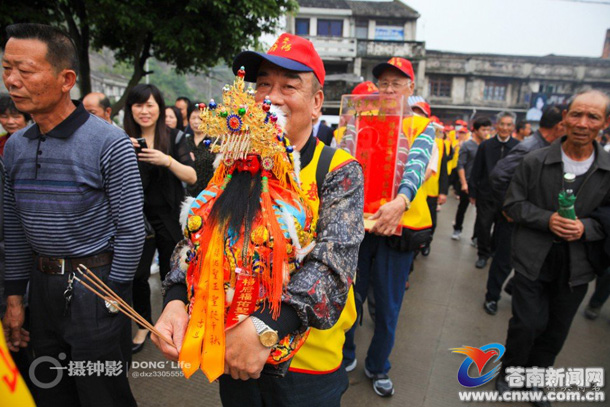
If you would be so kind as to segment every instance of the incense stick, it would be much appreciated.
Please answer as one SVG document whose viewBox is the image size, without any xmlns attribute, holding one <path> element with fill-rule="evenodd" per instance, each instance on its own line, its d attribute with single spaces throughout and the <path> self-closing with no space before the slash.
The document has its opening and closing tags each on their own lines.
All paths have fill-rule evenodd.
<svg viewBox="0 0 610 407">
<path fill-rule="evenodd" d="M 108 301 L 120 311 L 135 322 L 143 326 L 169 345 L 175 348 L 175 346 L 171 340 L 157 330 L 109 287 L 97 276 L 85 266 L 81 264 L 77 269 L 86 280 L 103 292 L 101 293 L 81 279 L 75 277 L 83 286 L 99 297 L 106 301 Z M 87 272 L 84 272 L 81 268 L 82 267 Z"/>
</svg>

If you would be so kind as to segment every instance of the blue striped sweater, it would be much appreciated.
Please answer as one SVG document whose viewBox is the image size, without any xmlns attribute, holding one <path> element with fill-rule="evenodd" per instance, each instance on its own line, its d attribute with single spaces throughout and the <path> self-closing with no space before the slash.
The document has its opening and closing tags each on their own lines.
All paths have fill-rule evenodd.
<svg viewBox="0 0 610 407">
<path fill-rule="evenodd" d="M 398 193 L 406 194 L 410 201 L 413 201 L 418 190 L 424 182 L 425 172 L 429 162 L 434 144 L 435 132 L 432 125 L 428 125 L 426 129 L 419 135 L 415 139 L 408 153 L 407 162 L 404 169 L 403 176 L 398 189 Z"/>
<path fill-rule="evenodd" d="M 33 254 L 62 258 L 84 257 L 106 251 L 114 251 L 109 279 L 121 282 L 132 281 L 140 258 L 144 237 L 143 208 L 143 193 L 134 149 L 126 134 L 120 129 L 88 113 L 81 104 L 77 104 L 77 110 L 47 134 L 41 134 L 34 124 L 14 134 L 7 143 L 4 156 L 6 169 L 4 212 L 6 252 L 6 295 L 20 295 L 24 293 L 33 264 Z"/>
</svg>

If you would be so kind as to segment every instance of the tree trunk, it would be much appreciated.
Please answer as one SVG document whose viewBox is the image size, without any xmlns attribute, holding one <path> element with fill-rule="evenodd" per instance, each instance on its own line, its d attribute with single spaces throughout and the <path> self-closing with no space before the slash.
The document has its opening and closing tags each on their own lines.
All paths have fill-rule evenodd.
<svg viewBox="0 0 610 407">
<path fill-rule="evenodd" d="M 78 0 L 74 0 L 69 3 L 73 6 L 73 11 L 67 4 L 63 3 L 59 6 L 62 13 L 68 26 L 69 33 L 75 44 L 77 49 L 77 53 L 79 64 L 79 70 L 78 81 L 81 98 L 92 91 L 91 84 L 90 70 L 89 51 L 90 42 L 89 35 L 90 35 L 86 7 L 84 1 Z M 75 14 L 78 19 L 78 23 L 74 18 Z"/>
<path fill-rule="evenodd" d="M 112 109 L 111 116 L 114 117 L 125 105 L 127 96 L 133 87 L 137 85 L 143 77 L 153 72 L 150 71 L 145 71 L 144 67 L 147 59 L 151 56 L 150 51 L 152 40 L 151 34 L 146 34 L 146 39 L 138 39 L 134 56 L 134 71 L 122 96 L 116 103 L 112 105 Z"/>
</svg>

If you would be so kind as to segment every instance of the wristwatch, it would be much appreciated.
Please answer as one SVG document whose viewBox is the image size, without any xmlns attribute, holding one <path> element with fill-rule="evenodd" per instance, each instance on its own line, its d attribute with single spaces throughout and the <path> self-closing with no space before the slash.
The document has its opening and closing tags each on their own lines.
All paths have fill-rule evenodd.
<svg viewBox="0 0 610 407">
<path fill-rule="evenodd" d="M 270 328 L 269 326 L 256 317 L 252 316 L 250 317 L 259 336 L 259 340 L 262 345 L 268 348 L 270 348 L 277 344 L 279 340 L 278 332 Z"/>
</svg>

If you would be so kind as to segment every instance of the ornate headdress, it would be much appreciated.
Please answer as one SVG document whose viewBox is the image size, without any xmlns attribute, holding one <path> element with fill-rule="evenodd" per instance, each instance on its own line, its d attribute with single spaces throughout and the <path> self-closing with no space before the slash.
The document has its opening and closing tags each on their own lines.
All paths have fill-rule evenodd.
<svg viewBox="0 0 610 407">
<path fill-rule="evenodd" d="M 225 85 L 223 89 L 223 104 L 219 105 L 212 99 L 206 108 L 202 109 L 201 116 L 202 122 L 200 129 L 210 138 L 210 148 L 212 152 L 223 154 L 221 164 L 215 174 L 213 181 L 219 182 L 234 170 L 235 164 L 241 165 L 238 160 L 245 160 L 250 156 L 256 156 L 260 165 L 264 171 L 270 172 L 286 187 L 288 182 L 296 189 L 300 189 L 290 155 L 293 151 L 293 147 L 287 144 L 282 128 L 279 124 L 277 114 L 271 112 L 271 101 L 267 96 L 262 103 L 256 103 L 254 99 L 255 91 L 250 86 L 246 92 L 244 80 L 245 72 L 243 66 L 238 72 L 233 86 Z"/>
<path fill-rule="evenodd" d="M 245 90 L 244 81 L 245 72 L 243 68 L 238 71 L 234 84 L 223 87 L 223 104 L 217 105 L 213 100 L 201 110 L 202 123 L 200 128 L 206 135 L 211 151 L 222 154 L 222 160 L 209 184 L 194 201 L 190 208 L 186 234 L 189 243 L 187 279 L 190 301 L 189 309 L 190 319 L 180 357 L 185 375 L 189 378 L 200 366 L 211 382 L 224 372 L 224 331 L 245 319 L 255 310 L 268 307 L 276 318 L 279 314 L 282 295 L 292 273 L 297 272 L 304 256 L 313 248 L 316 219 L 300 186 L 290 155 L 292 147 L 287 145 L 277 116 L 270 112 L 272 103 L 266 98 L 261 104 L 254 101 L 254 89 Z M 274 365 L 288 360 L 303 342 L 307 334 L 294 334 L 284 337 L 272 350 L 268 363 Z"/>
</svg>

